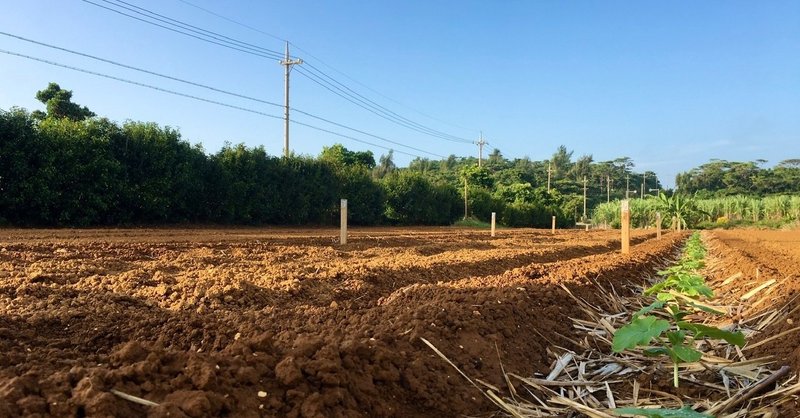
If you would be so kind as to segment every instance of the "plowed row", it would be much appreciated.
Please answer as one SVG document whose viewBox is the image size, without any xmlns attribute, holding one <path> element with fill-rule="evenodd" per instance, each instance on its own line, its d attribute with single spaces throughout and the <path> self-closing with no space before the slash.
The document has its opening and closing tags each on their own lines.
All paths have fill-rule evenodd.
<svg viewBox="0 0 800 418">
<path fill-rule="evenodd" d="M 553 344 L 571 347 L 569 317 L 581 316 L 560 285 L 596 304 L 595 287 L 604 286 L 627 292 L 625 285 L 651 273 L 655 262 L 673 256 L 685 235 L 669 234 L 659 241 L 646 232 L 635 232 L 632 256 L 618 255 L 618 231 L 503 231 L 492 240 L 486 231 L 434 228 L 412 230 L 367 229 L 352 233 L 348 246 L 336 246 L 334 230 L 158 230 L 44 231 L 0 230 L 0 416 L 260 416 L 317 417 L 386 416 L 453 416 L 491 411 L 491 406 L 419 339 L 427 338 L 471 376 L 500 385 L 500 361 L 506 369 L 525 376 L 550 367 L 545 348 Z M 110 393 L 112 389 L 154 401 L 159 406 L 141 406 Z"/>
</svg>

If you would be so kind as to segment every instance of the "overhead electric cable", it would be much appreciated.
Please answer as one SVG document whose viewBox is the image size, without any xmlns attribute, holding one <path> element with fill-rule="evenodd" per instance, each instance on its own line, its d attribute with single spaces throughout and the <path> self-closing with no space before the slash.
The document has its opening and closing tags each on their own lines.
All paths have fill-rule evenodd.
<svg viewBox="0 0 800 418">
<path fill-rule="evenodd" d="M 228 91 L 202 84 L 144 69 L 132 66 L 103 58 L 34 40 L 0 31 L 0 35 L 6 36 L 38 45 L 74 54 L 107 63 L 124 68 L 133 70 L 175 81 L 240 98 L 277 107 L 283 107 L 283 105 L 265 100 Z M 441 155 L 403 144 L 399 142 L 333 121 L 329 119 L 304 111 L 300 109 L 292 108 L 292 110 L 309 117 L 315 119 L 368 136 L 378 139 L 382 141 L 441 158 L 447 158 Z"/>
<path fill-rule="evenodd" d="M 117 9 L 101 5 L 89 0 L 81 0 L 87 3 L 147 23 L 218 45 L 257 56 L 268 58 L 282 58 L 280 53 L 242 41 L 157 13 L 145 8 L 134 5 L 123 0 L 98 0 L 115 7 L 130 11 L 146 18 L 142 18 L 128 14 Z M 355 91 L 311 64 L 311 71 L 302 73 L 308 78 L 315 77 L 315 82 L 333 93 L 370 112 L 399 125 L 429 136 L 457 143 L 472 144 L 470 140 L 436 130 L 402 116 Z M 185 32 L 185 30 L 217 40 L 215 41 Z M 154 19 L 169 26 L 163 25 L 146 19 Z M 213 14 L 214 13 L 184 1 L 186 3 Z"/>
<path fill-rule="evenodd" d="M 261 34 L 283 42 L 289 42 L 291 46 L 324 65 L 325 66 L 355 83 L 371 91 L 377 95 L 396 104 L 406 108 L 432 120 L 457 128 L 467 131 L 475 132 L 477 130 L 454 124 L 427 114 L 391 98 L 374 89 L 332 66 L 301 47 L 279 36 L 269 33 L 250 25 L 241 22 L 195 4 L 187 0 L 177 0 L 182 3 L 229 22 Z"/>
<path fill-rule="evenodd" d="M 187 23 L 155 12 L 146 8 L 140 7 L 122 0 L 99 0 L 130 11 L 164 23 L 177 26 L 190 31 L 196 33 L 226 42 L 232 43 L 244 48 L 255 50 L 262 53 L 271 54 L 281 57 L 283 55 L 278 51 L 272 50 L 227 36 L 222 34 Z M 125 5 L 130 7 L 122 6 Z"/>
<path fill-rule="evenodd" d="M 201 97 L 172 90 L 148 84 L 122 78 L 60 63 L 53 61 L 11 51 L 0 49 L 0 53 L 20 57 L 39 62 L 88 74 L 158 91 L 195 100 L 263 116 L 275 119 L 283 120 L 282 116 L 274 115 L 260 111 Z M 350 136 L 302 122 L 296 121 L 292 121 L 292 123 L 310 128 L 319 131 L 324 132 L 361 143 L 392 151 L 409 156 L 420 158 L 425 158 L 419 155 L 410 153 L 379 145 Z M 416 148 L 410 147 L 401 144 L 399 145 L 417 150 Z M 421 151 L 433 155 L 439 155 L 420 150 Z"/>
<path fill-rule="evenodd" d="M 472 141 L 432 129 L 402 116 L 364 96 L 320 70 L 312 64 L 306 62 L 306 66 L 321 76 L 329 80 L 336 85 L 342 87 L 333 87 L 347 95 L 355 96 L 370 106 L 375 108 L 379 111 L 406 124 L 410 127 L 413 126 L 414 128 L 424 130 L 430 134 L 453 142 L 472 143 Z"/>
<path fill-rule="evenodd" d="M 297 67 L 298 73 L 336 95 L 343 98 L 348 101 L 378 116 L 416 131 L 431 136 L 435 136 L 443 139 L 452 141 L 451 139 L 443 138 L 409 125 L 404 122 L 391 119 L 384 114 L 374 109 L 359 103 L 358 99 L 341 93 L 336 91 L 335 88 L 319 80 L 318 76 L 309 73 Z M 463 142 L 467 144 L 472 142 Z M 462 142 L 461 140 L 456 142 Z"/>
<path fill-rule="evenodd" d="M 265 58 L 273 59 L 280 58 L 272 55 L 267 55 L 236 47 L 229 44 L 208 39 L 167 26 L 128 14 L 124 12 L 105 6 L 93 2 L 89 0 L 80 0 L 86 3 L 126 16 L 133 19 L 159 27 L 197 39 L 206 42 L 234 50 Z"/>
</svg>

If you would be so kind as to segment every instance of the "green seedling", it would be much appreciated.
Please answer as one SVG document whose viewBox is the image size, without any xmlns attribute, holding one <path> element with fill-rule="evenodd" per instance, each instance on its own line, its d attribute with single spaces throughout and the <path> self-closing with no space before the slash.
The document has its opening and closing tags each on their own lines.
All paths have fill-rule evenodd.
<svg viewBox="0 0 800 418">
<path fill-rule="evenodd" d="M 694 234 L 687 245 L 684 256 L 678 264 L 659 273 L 666 278 L 644 291 L 647 296 L 656 295 L 655 300 L 632 315 L 631 322 L 617 330 L 612 341 L 612 351 L 619 352 L 642 347 L 645 355 L 654 356 L 663 355 L 669 357 L 673 364 L 673 384 L 677 387 L 679 383 L 678 374 L 679 364 L 698 362 L 702 357 L 702 353 L 694 348 L 696 341 L 708 338 L 720 340 L 742 347 L 745 343 L 745 336 L 740 332 L 732 332 L 709 326 L 685 321 L 686 317 L 694 312 L 701 311 L 717 315 L 721 315 L 725 313 L 697 300 L 702 297 L 713 298 L 713 292 L 705 283 L 704 278 L 695 272 L 703 266 L 704 249 L 698 235 Z M 661 319 L 653 314 L 658 314 L 669 319 Z M 662 415 L 666 416 L 682 416 L 680 415 Z"/>
</svg>

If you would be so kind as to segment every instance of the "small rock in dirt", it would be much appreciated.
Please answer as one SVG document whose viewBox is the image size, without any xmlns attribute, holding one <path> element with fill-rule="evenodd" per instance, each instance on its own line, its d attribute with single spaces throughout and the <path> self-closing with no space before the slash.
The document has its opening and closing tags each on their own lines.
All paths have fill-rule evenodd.
<svg viewBox="0 0 800 418">
<path fill-rule="evenodd" d="M 329 307 L 334 309 L 338 307 L 338 303 L 336 301 L 332 301 L 330 305 L 331 306 Z"/>
<path fill-rule="evenodd" d="M 475 316 L 481 316 L 481 313 L 479 311 L 475 310 L 471 313 Z"/>
<path fill-rule="evenodd" d="M 234 337 L 234 340 L 239 340 L 240 337 L 241 339 L 241 333 L 237 332 Z"/>
<path fill-rule="evenodd" d="M 267 392 L 263 391 L 259 391 L 257 394 L 257 395 L 259 398 L 263 398 L 267 397 Z"/>
</svg>

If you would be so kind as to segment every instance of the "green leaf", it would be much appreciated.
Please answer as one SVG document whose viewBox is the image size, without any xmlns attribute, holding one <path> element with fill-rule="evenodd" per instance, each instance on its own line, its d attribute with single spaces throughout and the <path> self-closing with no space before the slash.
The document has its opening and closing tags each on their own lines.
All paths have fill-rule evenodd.
<svg viewBox="0 0 800 418">
<path fill-rule="evenodd" d="M 696 338 L 701 338 L 706 337 L 724 340 L 729 343 L 742 347 L 746 344 L 744 335 L 740 332 L 733 332 L 722 330 L 718 328 L 682 321 L 677 323 L 679 328 L 692 331 Z"/>
<path fill-rule="evenodd" d="M 671 352 L 668 348 L 662 347 L 652 347 L 654 348 L 650 348 L 643 350 L 643 352 L 646 356 L 650 356 L 652 357 L 662 355 L 673 357 Z"/>
<path fill-rule="evenodd" d="M 656 296 L 657 299 L 664 302 L 674 300 L 676 299 L 675 296 L 669 293 L 663 292 L 659 292 Z"/>
<path fill-rule="evenodd" d="M 634 319 L 637 318 L 654 310 L 663 308 L 664 304 L 665 305 L 664 301 L 658 300 L 657 300 L 633 314 L 632 318 Z"/>
<path fill-rule="evenodd" d="M 692 410 L 689 406 L 685 406 L 680 409 L 655 409 L 633 408 L 618 408 L 614 409 L 614 413 L 618 415 L 628 415 L 643 416 L 649 418 L 714 418 L 710 415 L 705 414 Z"/>
<path fill-rule="evenodd" d="M 632 349 L 640 345 L 646 345 L 653 339 L 658 337 L 665 331 L 670 328 L 670 323 L 665 320 L 659 319 L 653 316 L 642 316 L 635 319 L 630 323 L 617 330 L 614 336 L 611 349 L 615 352 L 621 352 L 627 349 Z"/>
<path fill-rule="evenodd" d="M 724 315 L 727 313 L 725 312 L 717 309 L 711 306 L 698 303 L 694 302 L 688 302 L 687 300 L 687 305 L 688 305 L 696 309 L 709 313 L 717 315 Z"/>
<path fill-rule="evenodd" d="M 669 341 L 673 346 L 677 345 L 681 345 L 684 343 L 686 336 L 686 332 L 681 330 L 682 331 L 678 331 L 668 332 L 666 334 L 667 338 Z"/>
<path fill-rule="evenodd" d="M 648 296 L 661 291 L 661 290 L 667 286 L 667 285 L 666 281 L 661 281 L 652 286 L 644 291 L 644 296 Z"/>
<path fill-rule="evenodd" d="M 684 345 L 677 345 L 671 348 L 674 354 L 673 361 L 677 358 L 682 362 L 691 363 L 699 361 L 702 357 L 702 353 L 694 349 Z"/>
</svg>

